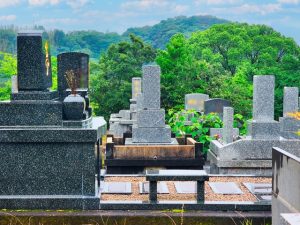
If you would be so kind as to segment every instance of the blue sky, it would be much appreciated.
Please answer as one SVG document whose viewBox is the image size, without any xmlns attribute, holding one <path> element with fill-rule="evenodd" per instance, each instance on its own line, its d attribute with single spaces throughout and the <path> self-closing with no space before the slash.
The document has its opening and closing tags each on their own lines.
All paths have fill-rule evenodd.
<svg viewBox="0 0 300 225">
<path fill-rule="evenodd" d="M 264 1 L 260 0 L 247 1 L 243 0 L 0 0 L 0 25 L 7 25 L 14 24 L 20 26 L 44 25 L 46 29 L 51 29 L 58 28 L 66 31 L 77 30 L 96 30 L 106 32 L 108 31 L 121 33 L 130 27 L 138 27 L 158 23 L 160 20 L 181 15 L 191 16 L 194 15 L 211 15 L 234 21 L 251 23 L 252 24 L 266 24 L 271 26 L 285 35 L 293 38 L 300 44 L 300 0 L 268 0 Z"/>
</svg>

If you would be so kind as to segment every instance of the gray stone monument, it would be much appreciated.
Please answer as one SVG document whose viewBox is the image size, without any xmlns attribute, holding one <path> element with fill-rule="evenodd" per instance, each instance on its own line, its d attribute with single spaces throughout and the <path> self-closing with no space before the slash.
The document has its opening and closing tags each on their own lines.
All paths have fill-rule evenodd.
<svg viewBox="0 0 300 225">
<path fill-rule="evenodd" d="M 142 95 L 143 99 L 142 106 L 142 110 L 138 110 L 137 115 L 137 123 L 133 127 L 132 135 L 132 139 L 126 139 L 126 144 L 170 144 L 176 140 L 171 139 L 171 130 L 169 126 L 165 124 L 165 110 L 160 109 L 160 95 L 161 97 L 160 88 L 160 67 L 156 65 L 147 65 L 143 66 Z"/>
<path fill-rule="evenodd" d="M 227 144 L 232 143 L 233 141 L 233 121 L 234 111 L 232 107 L 224 107 L 223 110 L 223 136 L 222 138 L 224 143 Z"/>
<path fill-rule="evenodd" d="M 142 91 L 142 87 L 141 78 L 139 77 L 135 77 L 133 78 L 132 79 L 132 99 L 129 101 L 131 102 L 130 107 L 130 119 L 132 120 L 136 120 L 137 112 L 137 104 L 139 93 L 140 95 Z"/>
<path fill-rule="evenodd" d="M 248 133 L 252 139 L 279 139 L 280 135 L 280 127 L 278 122 L 274 120 L 274 99 L 275 81 L 275 77 L 272 75 L 260 75 L 254 76 L 253 99 L 253 120 L 248 123 Z"/>
<path fill-rule="evenodd" d="M 296 119 L 289 115 L 289 113 L 294 113 L 298 112 L 298 108 L 299 104 L 298 99 L 299 101 L 299 89 L 296 87 L 284 87 L 283 109 L 283 117 L 279 117 L 280 127 L 280 135 L 285 138 L 290 139 L 298 139 L 300 138 L 298 134 L 296 134 L 300 128 L 300 122 Z"/>
<path fill-rule="evenodd" d="M 40 34 L 22 34 L 18 34 L 18 93 L 13 93 L 9 102 L 0 102 L 0 156 L 0 208 L 5 209 L 99 209 L 100 199 L 99 195 L 100 171 L 100 147 L 101 137 L 106 131 L 106 123 L 102 117 L 93 118 L 90 128 L 72 128 L 63 126 L 62 109 L 62 102 L 58 100 L 58 92 L 50 92 L 45 72 L 45 64 L 49 64 L 43 56 L 43 42 Z"/>
<path fill-rule="evenodd" d="M 208 158 L 211 164 L 211 173 L 230 174 L 244 174 L 267 175 L 272 175 L 272 147 L 278 147 L 283 148 L 290 152 L 300 148 L 300 140 L 291 140 L 280 138 L 279 129 L 279 123 L 274 120 L 274 91 L 275 87 L 274 76 L 254 76 L 253 111 L 253 121 L 249 122 L 248 136 L 239 138 L 231 143 L 225 144 L 217 140 L 212 140 L 208 154 Z"/>
<path fill-rule="evenodd" d="M 283 111 L 284 117 L 285 117 L 289 116 L 286 114 L 290 113 L 293 113 L 298 112 L 299 106 L 299 91 L 298 87 L 284 87 L 284 91 L 283 106 Z"/>
<path fill-rule="evenodd" d="M 185 110 L 196 110 L 198 112 L 203 112 L 204 110 L 204 101 L 209 99 L 209 95 L 198 93 L 191 93 L 193 94 L 189 94 L 185 95 Z"/>
</svg>

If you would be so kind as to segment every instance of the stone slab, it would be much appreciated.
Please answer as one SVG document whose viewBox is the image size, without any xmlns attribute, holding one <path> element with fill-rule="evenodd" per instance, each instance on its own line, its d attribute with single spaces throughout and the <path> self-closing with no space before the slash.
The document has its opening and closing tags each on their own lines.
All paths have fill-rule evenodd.
<svg viewBox="0 0 300 225">
<path fill-rule="evenodd" d="M 57 101 L 14 101 L 12 102 L 0 102 L 0 110 L 1 114 L 0 121 L 0 126 L 62 126 L 62 103 Z"/>
<path fill-rule="evenodd" d="M 195 110 L 199 112 L 203 112 L 204 110 L 204 101 L 209 99 L 209 95 L 198 93 L 194 93 L 190 94 L 186 94 L 185 97 L 185 110 Z"/>
<path fill-rule="evenodd" d="M 284 87 L 284 91 L 283 106 L 283 115 L 284 117 L 288 117 L 288 113 L 293 113 L 298 112 L 299 108 L 299 91 L 298 87 Z"/>
<path fill-rule="evenodd" d="M 12 93 L 11 95 L 11 99 L 12 101 L 23 100 L 53 100 L 58 98 L 58 92 L 56 91 L 21 91 L 17 93 Z"/>
<path fill-rule="evenodd" d="M 130 182 L 103 182 L 102 191 L 100 192 L 107 194 L 130 194 L 132 193 L 132 189 L 131 184 Z"/>
<path fill-rule="evenodd" d="M 254 121 L 248 121 L 248 135 L 250 135 L 252 139 L 259 139 L 264 140 L 275 139 L 279 140 L 280 136 L 280 126 L 279 122 L 275 121 L 258 121 L 252 120 Z"/>
<path fill-rule="evenodd" d="M 271 202 L 272 200 L 272 195 L 261 195 L 257 194 L 256 197 L 257 198 L 259 202 Z"/>
<path fill-rule="evenodd" d="M 163 128 L 166 126 L 165 123 L 165 110 L 163 109 L 159 109 L 161 110 L 141 110 L 137 112 L 137 126 L 140 128 L 145 127 L 143 128 L 147 128 L 156 127 Z"/>
<path fill-rule="evenodd" d="M 213 192 L 217 194 L 232 195 L 243 194 L 243 193 L 239 187 L 238 187 L 236 183 L 232 182 L 208 182 L 209 186 L 212 188 Z"/>
<path fill-rule="evenodd" d="M 52 85 L 52 77 L 51 73 L 46 75 L 46 67 L 47 65 L 47 71 L 52 71 L 51 70 L 51 60 L 47 62 L 49 62 L 50 64 L 46 64 L 46 46 L 42 38 L 42 33 L 37 31 L 35 34 L 23 33 L 19 33 L 17 37 L 17 52 L 18 60 L 17 58 L 18 76 L 18 87 L 19 91 L 34 91 L 32 90 L 40 91 L 44 91 Z M 48 48 L 48 59 L 50 53 Z"/>
<path fill-rule="evenodd" d="M 135 77 L 133 78 L 132 79 L 132 100 L 136 100 L 139 93 L 140 94 L 142 91 L 142 79 L 139 77 Z"/>
<path fill-rule="evenodd" d="M 161 71 L 159 66 L 157 65 L 146 65 L 144 66 L 143 67 L 143 78 L 142 82 L 143 98 L 143 108 L 150 109 L 160 109 L 160 100 L 161 96 L 160 85 L 160 77 Z"/>
<path fill-rule="evenodd" d="M 171 138 L 171 142 L 169 143 L 157 143 L 159 142 L 155 143 L 156 142 L 150 143 L 134 143 L 132 140 L 132 138 L 126 138 L 125 143 L 125 145 L 179 145 L 179 144 L 176 138 Z"/>
<path fill-rule="evenodd" d="M 175 188 L 177 193 L 180 194 L 196 194 L 196 190 L 197 190 L 196 186 L 196 182 L 192 181 L 188 181 L 186 182 L 174 182 Z"/>
<path fill-rule="evenodd" d="M 214 99 L 210 99 L 205 101 L 204 104 L 204 113 L 207 114 L 211 113 L 215 113 L 219 114 L 221 119 L 223 119 L 223 108 L 226 107 L 231 107 L 231 102 L 227 100 L 218 98 Z"/>
<path fill-rule="evenodd" d="M 158 182 L 157 185 L 157 193 L 160 194 L 169 194 L 169 190 L 166 182 Z M 148 194 L 149 192 L 149 182 L 139 182 L 139 193 L 142 194 Z"/>
<path fill-rule="evenodd" d="M 253 194 L 266 195 L 271 195 L 272 193 L 272 184 L 270 183 L 249 183 L 245 182 L 243 183 L 246 188 Z"/>
<path fill-rule="evenodd" d="M 280 225 L 299 225 L 300 223 L 300 213 L 284 213 L 280 214 L 281 217 L 280 221 Z"/>
<path fill-rule="evenodd" d="M 221 138 L 222 138 L 223 128 L 210 128 L 210 136 L 213 137 L 217 135 Z M 237 128 L 233 128 L 233 137 L 238 137 L 239 135 L 239 129 Z"/>
<path fill-rule="evenodd" d="M 171 135 L 171 128 L 168 126 L 157 128 L 145 128 L 141 127 L 133 126 L 132 131 L 132 142 L 135 143 L 170 143 L 172 142 Z"/>
</svg>

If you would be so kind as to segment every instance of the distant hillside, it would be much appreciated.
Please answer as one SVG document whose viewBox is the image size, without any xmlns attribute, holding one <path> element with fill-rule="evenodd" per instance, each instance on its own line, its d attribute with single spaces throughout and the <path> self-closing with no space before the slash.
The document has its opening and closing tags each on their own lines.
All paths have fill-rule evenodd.
<svg viewBox="0 0 300 225">
<path fill-rule="evenodd" d="M 153 47 L 163 49 L 172 36 L 177 33 L 183 33 L 187 37 L 193 32 L 199 30 L 204 30 L 215 24 L 229 23 L 229 21 L 221 19 L 211 16 L 193 16 L 191 17 L 182 16 L 178 17 L 172 18 L 165 20 L 163 20 L 159 23 L 153 26 L 147 26 L 139 28 L 130 28 L 122 35 L 127 37 L 129 33 L 133 33 L 143 38 L 143 40 L 153 45 Z"/>
<path fill-rule="evenodd" d="M 99 58 L 99 55 L 107 49 L 110 44 L 119 42 L 123 40 L 127 40 L 130 33 L 133 33 L 143 38 L 147 42 L 151 44 L 156 48 L 164 48 L 166 44 L 173 35 L 177 33 L 182 33 L 186 36 L 188 36 L 193 32 L 197 30 L 204 30 L 215 24 L 228 23 L 228 21 L 211 16 L 195 16 L 189 17 L 182 16 L 165 20 L 153 26 L 147 26 L 139 28 L 130 28 L 121 35 L 114 33 L 106 33 L 95 31 L 75 31 L 66 33 L 60 30 L 46 31 L 45 27 L 39 26 L 34 27 L 34 29 L 39 29 L 44 30 L 43 36 L 49 39 L 52 47 L 51 51 L 53 56 L 62 52 L 69 51 L 81 51 L 90 54 L 92 58 Z M 0 51 L 15 54 L 16 52 L 16 34 L 21 28 L 10 26 L 12 27 L 0 27 Z"/>
</svg>

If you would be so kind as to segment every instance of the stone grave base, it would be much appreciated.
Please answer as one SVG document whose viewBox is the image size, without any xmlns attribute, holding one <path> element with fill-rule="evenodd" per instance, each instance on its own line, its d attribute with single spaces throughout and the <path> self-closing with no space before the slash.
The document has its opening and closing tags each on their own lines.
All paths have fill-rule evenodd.
<svg viewBox="0 0 300 225">
<path fill-rule="evenodd" d="M 144 143 L 140 144 L 132 143 L 132 138 L 116 138 L 112 137 L 110 141 L 107 142 L 106 149 L 106 157 L 105 164 L 107 167 L 107 172 L 110 174 L 131 174 L 142 173 L 148 167 L 157 167 L 171 169 L 203 169 L 204 161 L 202 153 L 202 145 L 191 138 L 172 138 L 172 144 L 160 143 Z"/>
<path fill-rule="evenodd" d="M 91 128 L 92 126 L 92 121 L 93 121 L 92 117 L 90 117 L 84 120 L 74 121 L 76 120 L 64 120 L 63 123 L 63 127 L 83 128 Z"/>
<path fill-rule="evenodd" d="M 208 153 L 208 160 L 210 161 L 211 169 L 210 173 L 219 174 L 251 174 L 261 176 L 272 176 L 272 147 L 279 147 L 283 148 L 292 153 L 300 149 L 300 140 L 289 140 L 285 139 L 275 140 L 254 140 L 247 137 L 247 138 L 239 140 L 229 144 L 224 145 L 216 140 L 212 141 Z"/>
<path fill-rule="evenodd" d="M 23 209 L 30 210 L 40 209 L 53 210 L 61 209 L 62 210 L 66 210 L 70 209 L 75 210 L 96 210 L 100 208 L 100 197 L 92 196 L 67 195 L 57 195 L 59 196 L 51 195 L 32 195 L 28 196 L 24 195 L 14 195 L 12 196 L 0 196 L 0 208 L 2 209 L 19 210 Z"/>
</svg>

